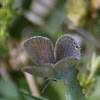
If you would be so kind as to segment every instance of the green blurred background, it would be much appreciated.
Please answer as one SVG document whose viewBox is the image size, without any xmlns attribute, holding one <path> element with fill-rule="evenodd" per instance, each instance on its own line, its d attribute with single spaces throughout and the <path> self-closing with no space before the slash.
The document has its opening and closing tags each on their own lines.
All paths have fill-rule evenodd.
<svg viewBox="0 0 100 100">
<path fill-rule="evenodd" d="M 54 45 L 56 41 L 61 35 L 66 34 L 71 34 L 76 41 L 80 44 L 82 53 L 81 60 L 77 67 L 79 71 L 78 77 L 77 77 L 80 83 L 83 88 L 82 90 L 88 100 L 100 100 L 100 44 L 100 0 L 0 0 L 0 100 L 42 100 L 42 98 L 38 99 L 37 96 L 40 97 L 41 92 L 42 90 L 49 81 L 44 82 L 45 78 L 30 75 L 21 71 L 22 68 L 30 65 L 34 65 L 34 62 L 32 62 L 26 53 L 22 46 L 24 41 L 30 37 L 39 35 L 47 37 L 51 39 Z M 66 100 L 65 96 L 66 88 L 64 85 L 63 81 L 58 81 L 60 82 L 51 82 L 48 86 L 43 93 L 41 97 L 51 100 Z"/>
</svg>

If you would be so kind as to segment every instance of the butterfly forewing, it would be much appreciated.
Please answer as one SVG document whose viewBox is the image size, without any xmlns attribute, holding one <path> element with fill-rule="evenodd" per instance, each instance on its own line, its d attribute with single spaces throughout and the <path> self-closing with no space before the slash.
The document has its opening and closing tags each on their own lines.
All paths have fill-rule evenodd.
<svg viewBox="0 0 100 100">
<path fill-rule="evenodd" d="M 24 48 L 32 60 L 38 65 L 43 65 L 45 63 L 54 63 L 55 61 L 53 52 L 52 48 L 52 44 L 50 40 L 47 38 L 42 37 L 40 36 L 36 36 L 34 37 L 33 37 L 25 41 L 23 45 L 24 47 Z"/>
<path fill-rule="evenodd" d="M 74 39 L 69 35 L 62 35 L 64 36 L 60 37 L 56 43 L 55 48 L 55 53 L 56 61 L 58 61 L 67 57 L 71 57 L 80 59 L 80 47 Z"/>
</svg>

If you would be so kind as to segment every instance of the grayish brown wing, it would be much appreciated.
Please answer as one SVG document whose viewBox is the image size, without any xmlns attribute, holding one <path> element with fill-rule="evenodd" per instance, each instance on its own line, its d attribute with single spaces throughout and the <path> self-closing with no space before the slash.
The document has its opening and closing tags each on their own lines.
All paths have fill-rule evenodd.
<svg viewBox="0 0 100 100">
<path fill-rule="evenodd" d="M 72 36 L 67 34 L 65 35 L 64 35 L 57 40 L 55 47 L 55 51 L 54 51 L 56 59 L 56 62 L 62 59 L 67 57 L 71 57 L 80 59 L 80 55 L 81 55 L 80 51 L 80 47 L 77 43 L 72 37 Z"/>
<path fill-rule="evenodd" d="M 74 69 L 76 65 L 79 61 L 79 59 L 75 58 L 73 58 L 69 57 L 71 58 L 66 58 L 57 62 L 55 65 L 54 70 L 56 74 L 56 79 L 61 79 L 69 76 Z"/>
<path fill-rule="evenodd" d="M 36 37 L 33 37 L 29 39 L 24 42 L 23 46 L 26 51 L 31 59 L 38 65 L 43 65 L 45 63 L 54 63 L 55 61 L 53 52 L 52 48 L 52 44 L 50 40 L 47 38 L 39 36 L 34 36 Z"/>
<path fill-rule="evenodd" d="M 54 80 L 55 75 L 54 71 L 53 66 L 52 64 L 45 64 L 47 65 L 39 66 L 32 66 L 26 67 L 22 69 L 23 71 L 28 73 L 34 75 L 42 77 L 53 78 Z"/>
</svg>

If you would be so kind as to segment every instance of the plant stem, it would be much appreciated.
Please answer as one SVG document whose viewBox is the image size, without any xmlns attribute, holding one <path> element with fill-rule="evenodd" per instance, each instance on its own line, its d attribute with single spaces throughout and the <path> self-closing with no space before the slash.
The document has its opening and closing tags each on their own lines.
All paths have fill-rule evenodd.
<svg viewBox="0 0 100 100">
<path fill-rule="evenodd" d="M 82 93 L 82 87 L 80 85 L 78 80 L 77 79 L 78 70 L 76 68 L 69 77 L 70 78 L 67 78 L 65 82 L 67 83 L 65 83 L 67 87 L 66 96 L 66 100 L 88 100 L 84 97 L 86 96 Z"/>
<path fill-rule="evenodd" d="M 28 84 L 31 91 L 34 96 L 40 97 L 40 94 L 36 85 L 35 81 L 34 76 L 31 75 L 27 73 L 24 73 Z"/>
</svg>

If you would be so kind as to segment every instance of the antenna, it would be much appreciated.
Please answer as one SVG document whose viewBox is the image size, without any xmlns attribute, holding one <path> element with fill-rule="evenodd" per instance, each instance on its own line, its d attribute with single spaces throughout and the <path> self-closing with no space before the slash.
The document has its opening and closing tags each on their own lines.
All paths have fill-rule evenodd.
<svg viewBox="0 0 100 100">
<path fill-rule="evenodd" d="M 41 92 L 41 97 L 42 95 L 42 94 L 46 88 L 50 83 L 52 81 L 51 79 L 43 89 Z"/>
<path fill-rule="evenodd" d="M 46 81 L 51 80 L 51 78 L 48 78 L 44 80 L 43 80 L 42 84 L 43 83 Z M 39 85 L 40 85 L 40 84 L 39 83 Z"/>
</svg>

